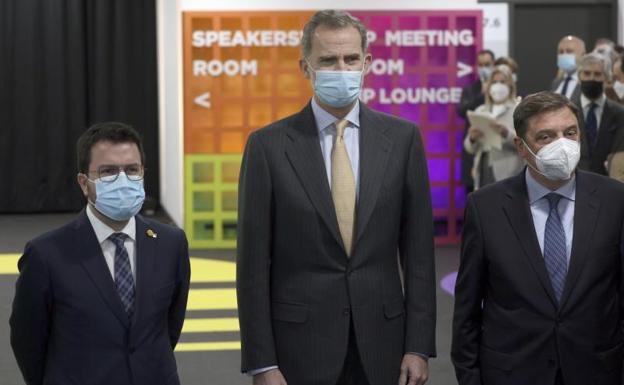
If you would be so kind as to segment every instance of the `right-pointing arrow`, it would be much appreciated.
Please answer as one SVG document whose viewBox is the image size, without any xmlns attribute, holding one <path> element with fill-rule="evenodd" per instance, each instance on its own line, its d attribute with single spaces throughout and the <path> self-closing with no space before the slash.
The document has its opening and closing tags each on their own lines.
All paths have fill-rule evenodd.
<svg viewBox="0 0 624 385">
<path fill-rule="evenodd" d="M 460 78 L 472 73 L 473 71 L 473 67 L 464 63 L 460 62 L 457 62 L 457 77 Z"/>
</svg>

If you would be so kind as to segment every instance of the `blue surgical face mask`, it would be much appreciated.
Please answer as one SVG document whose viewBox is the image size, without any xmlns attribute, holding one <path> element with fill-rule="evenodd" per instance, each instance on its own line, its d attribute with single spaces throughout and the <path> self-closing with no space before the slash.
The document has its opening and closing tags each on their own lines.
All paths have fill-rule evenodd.
<svg viewBox="0 0 624 385">
<path fill-rule="evenodd" d="M 487 81 L 490 77 L 492 72 L 493 72 L 493 67 L 491 66 L 479 66 L 478 69 L 478 73 L 481 81 L 483 82 Z"/>
<path fill-rule="evenodd" d="M 314 72 L 314 88 L 315 94 L 323 103 L 336 108 L 344 107 L 350 104 L 356 100 L 360 94 L 362 81 L 362 71 L 340 71 L 318 70 L 313 70 L 311 65 L 308 63 L 309 68 Z"/>
<path fill-rule="evenodd" d="M 89 181 L 94 182 L 96 189 L 96 199 L 94 205 L 98 211 L 107 217 L 116 221 L 127 221 L 139 212 L 143 204 L 145 197 L 145 193 L 143 185 L 143 180 L 134 181 L 129 179 L 124 172 L 120 172 L 116 180 L 112 182 L 104 182 L 98 179 Z"/>
<path fill-rule="evenodd" d="M 557 62 L 558 68 L 567 73 L 571 73 L 575 71 L 577 67 L 576 60 L 576 56 L 573 54 L 559 54 L 557 58 Z"/>
</svg>

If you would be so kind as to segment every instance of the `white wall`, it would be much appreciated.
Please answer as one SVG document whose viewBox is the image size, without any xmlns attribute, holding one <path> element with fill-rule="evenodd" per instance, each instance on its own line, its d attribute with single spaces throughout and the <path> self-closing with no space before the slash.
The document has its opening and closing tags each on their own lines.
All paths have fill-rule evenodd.
<svg viewBox="0 0 624 385">
<path fill-rule="evenodd" d="M 159 105 L 160 173 L 160 184 L 161 204 L 178 226 L 183 226 L 184 188 L 183 178 L 184 172 L 183 144 L 182 65 L 182 35 L 180 2 L 176 0 L 157 0 L 158 28 L 158 59 Z"/>
<path fill-rule="evenodd" d="M 160 151 L 160 178 L 161 204 L 179 227 L 184 225 L 184 177 L 182 60 L 182 11 L 271 10 L 312 10 L 336 7 L 336 0 L 310 0 L 295 2 L 279 0 L 157 0 L 158 24 L 158 40 Z M 495 28 L 486 28 L 484 35 L 484 46 L 493 50 L 498 55 L 508 55 L 508 39 L 507 4 L 495 4 L 487 5 L 477 4 L 477 0 L 385 0 L 381 2 L 377 0 L 342 0 L 339 5 L 343 9 L 363 10 L 372 9 L 394 10 L 411 9 L 483 9 L 485 17 L 500 17 L 502 24 Z"/>
</svg>

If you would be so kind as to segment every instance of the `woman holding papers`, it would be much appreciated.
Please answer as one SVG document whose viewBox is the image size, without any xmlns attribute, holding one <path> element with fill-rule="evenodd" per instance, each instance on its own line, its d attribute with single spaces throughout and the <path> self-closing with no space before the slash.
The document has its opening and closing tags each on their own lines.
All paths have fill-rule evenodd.
<svg viewBox="0 0 624 385">
<path fill-rule="evenodd" d="M 470 126 L 463 144 L 467 152 L 475 156 L 472 172 L 475 183 L 475 189 L 517 174 L 524 167 L 524 163 L 515 150 L 513 140 L 516 135 L 513 125 L 513 115 L 515 108 L 519 101 L 516 95 L 516 86 L 508 66 L 496 66 L 485 86 L 485 103 L 473 111 L 467 113 Z"/>
</svg>

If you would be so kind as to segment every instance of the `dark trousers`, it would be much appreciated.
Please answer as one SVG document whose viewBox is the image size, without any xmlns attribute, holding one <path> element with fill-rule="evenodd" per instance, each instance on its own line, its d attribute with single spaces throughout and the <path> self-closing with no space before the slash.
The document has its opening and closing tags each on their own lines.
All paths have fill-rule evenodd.
<svg viewBox="0 0 624 385">
<path fill-rule="evenodd" d="M 564 384 L 560 370 L 559 372 L 558 370 L 556 376 L 555 381 L 555 385 L 564 385 Z"/>
<path fill-rule="evenodd" d="M 342 371 L 338 381 L 336 385 L 370 385 L 366 377 L 362 364 L 353 330 L 353 325 L 351 322 L 350 329 L 349 340 L 347 353 Z"/>
</svg>

